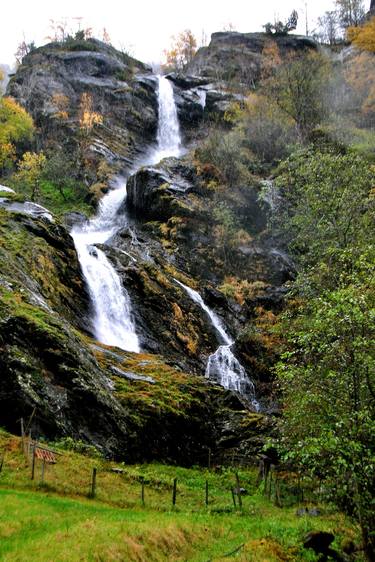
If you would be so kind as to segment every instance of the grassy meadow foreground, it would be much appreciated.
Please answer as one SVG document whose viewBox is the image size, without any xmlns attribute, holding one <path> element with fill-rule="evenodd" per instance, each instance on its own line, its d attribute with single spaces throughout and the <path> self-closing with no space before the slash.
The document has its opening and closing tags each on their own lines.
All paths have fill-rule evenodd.
<svg viewBox="0 0 375 562">
<path fill-rule="evenodd" d="M 41 462 L 37 460 L 34 481 L 30 479 L 31 469 L 22 453 L 20 439 L 1 431 L 0 436 L 0 458 L 5 458 L 0 476 L 0 561 L 67 561 L 84 560 L 103 561 L 116 560 L 137 561 L 182 560 L 207 562 L 234 559 L 241 561 L 270 561 L 317 560 L 315 554 L 302 546 L 304 536 L 308 531 L 317 530 L 334 532 L 336 539 L 333 546 L 340 550 L 344 541 L 358 539 L 358 530 L 345 517 L 327 506 L 318 505 L 318 516 L 296 515 L 300 505 L 285 494 L 282 508 L 275 506 L 273 501 L 264 495 L 262 485 L 257 486 L 257 469 L 239 469 L 240 484 L 250 493 L 243 500 L 242 511 L 233 507 L 231 487 L 235 485 L 235 469 L 225 468 L 210 471 L 199 468 L 189 469 L 165 465 L 119 465 L 70 451 L 63 451 L 56 464 L 46 467 L 45 482 L 41 484 Z M 89 499 L 92 467 L 98 467 L 96 497 Z M 177 493 L 176 506 L 172 507 L 173 478 L 177 478 Z M 209 506 L 205 506 L 205 488 L 207 480 L 209 489 Z M 116 474 L 110 470 L 117 465 L 124 471 Z M 144 505 L 141 498 L 141 483 L 143 479 L 144 485 Z"/>
</svg>

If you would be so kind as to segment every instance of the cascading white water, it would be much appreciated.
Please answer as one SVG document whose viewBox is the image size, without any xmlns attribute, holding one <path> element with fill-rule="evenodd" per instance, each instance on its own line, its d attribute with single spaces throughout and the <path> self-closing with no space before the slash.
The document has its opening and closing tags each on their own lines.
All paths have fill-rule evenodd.
<svg viewBox="0 0 375 562">
<path fill-rule="evenodd" d="M 178 157 L 181 152 L 181 137 L 176 105 L 174 98 L 173 86 L 170 81 L 163 76 L 158 76 L 158 116 L 157 147 L 155 152 L 152 156 L 153 163 L 159 162 L 162 158 L 173 156 Z"/>
<path fill-rule="evenodd" d="M 139 352 L 140 348 L 132 316 L 130 299 L 126 290 L 122 285 L 119 276 L 103 251 L 95 247 L 95 244 L 103 244 L 115 233 L 119 226 L 116 222 L 116 213 L 126 194 L 126 186 L 121 184 L 101 200 L 98 216 L 82 227 L 73 228 L 72 234 L 84 277 L 86 281 L 94 311 L 93 324 L 96 338 L 103 343 L 121 348 L 130 351 Z"/>
<path fill-rule="evenodd" d="M 255 390 L 254 385 L 247 375 L 246 371 L 234 355 L 231 349 L 234 342 L 226 332 L 219 318 L 204 302 L 200 294 L 196 291 L 185 285 L 176 279 L 173 280 L 186 291 L 192 300 L 198 304 L 204 311 L 210 319 L 213 326 L 218 333 L 224 344 L 219 346 L 215 353 L 211 354 L 208 360 L 206 371 L 206 377 L 215 380 L 224 387 L 230 390 L 236 391 L 250 398 L 255 408 L 259 410 L 259 405 L 255 398 Z"/>
<path fill-rule="evenodd" d="M 126 181 L 122 181 L 101 200 L 98 215 L 83 226 L 73 228 L 72 234 L 84 277 L 87 283 L 94 311 L 93 324 L 96 338 L 103 343 L 115 346 L 128 351 L 140 352 L 140 347 L 132 315 L 130 299 L 115 269 L 102 250 L 95 247 L 96 244 L 104 244 L 121 228 L 126 225 L 126 215 L 117 213 L 126 197 Z M 180 152 L 181 140 L 177 112 L 174 100 L 172 84 L 166 78 L 158 76 L 158 103 L 159 111 L 157 141 L 157 145 L 130 173 L 136 172 L 140 167 L 156 163 L 168 156 L 178 156 Z"/>
<path fill-rule="evenodd" d="M 221 337 L 223 341 L 227 345 L 232 345 L 234 342 L 228 335 L 222 325 L 218 317 L 204 302 L 200 294 L 196 291 L 185 285 L 176 279 L 173 280 L 179 285 L 187 292 L 191 299 L 199 305 L 204 311 L 210 319 L 212 324 Z"/>
</svg>

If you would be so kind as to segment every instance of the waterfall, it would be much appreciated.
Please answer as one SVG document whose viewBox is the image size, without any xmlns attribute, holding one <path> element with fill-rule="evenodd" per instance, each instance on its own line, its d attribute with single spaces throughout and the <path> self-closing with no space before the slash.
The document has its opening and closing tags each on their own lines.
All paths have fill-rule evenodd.
<svg viewBox="0 0 375 562">
<path fill-rule="evenodd" d="M 170 81 L 163 76 L 158 76 L 158 104 L 159 116 L 157 137 L 158 147 L 159 151 L 166 154 L 168 156 L 179 156 L 180 151 L 181 139 L 176 105 L 174 99 L 173 87 Z"/>
<path fill-rule="evenodd" d="M 119 227 L 116 218 L 117 211 L 126 195 L 126 184 L 120 184 L 100 201 L 98 215 L 82 227 L 76 227 L 71 231 L 83 274 L 87 284 L 94 312 L 93 323 L 95 337 L 103 343 L 129 351 L 140 352 L 140 347 L 132 315 L 130 299 L 126 289 L 122 286 L 120 278 L 115 269 L 102 250 L 97 249 L 95 244 L 103 244 L 115 234 Z"/>
<path fill-rule="evenodd" d="M 173 280 L 185 290 L 192 300 L 198 304 L 204 311 L 208 317 L 223 343 L 214 353 L 210 355 L 208 361 L 206 369 L 206 377 L 216 381 L 221 385 L 229 390 L 236 391 L 250 398 L 254 407 L 258 410 L 259 405 L 255 398 L 255 390 L 254 385 L 247 375 L 245 370 L 233 353 L 231 349 L 234 342 L 226 332 L 219 318 L 204 302 L 200 294 L 176 279 Z"/>
<path fill-rule="evenodd" d="M 95 336 L 99 341 L 108 345 L 112 345 L 128 351 L 140 352 L 140 348 L 132 313 L 131 302 L 127 291 L 122 285 L 120 278 L 115 269 L 102 250 L 96 248 L 96 244 L 104 244 L 121 228 L 126 224 L 127 219 L 126 214 L 119 215 L 118 212 L 126 196 L 126 180 L 118 183 L 100 202 L 98 214 L 85 225 L 74 227 L 71 233 L 74 241 L 83 274 L 88 287 L 93 309 L 93 324 Z M 157 146 L 129 173 L 135 173 L 140 167 L 157 163 L 163 158 L 170 156 L 180 156 L 181 139 L 176 106 L 174 100 L 172 84 L 164 77 L 158 76 L 158 121 Z"/>
</svg>

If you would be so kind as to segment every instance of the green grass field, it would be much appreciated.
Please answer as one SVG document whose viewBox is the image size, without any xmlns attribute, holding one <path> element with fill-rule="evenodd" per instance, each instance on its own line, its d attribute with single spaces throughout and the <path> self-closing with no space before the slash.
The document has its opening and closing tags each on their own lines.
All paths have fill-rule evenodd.
<svg viewBox="0 0 375 562">
<path fill-rule="evenodd" d="M 118 465 L 125 471 L 121 474 L 110 472 L 114 464 L 67 451 L 46 469 L 44 485 L 40 483 L 41 471 L 40 461 L 36 464 L 35 481 L 30 480 L 31 469 L 21 450 L 19 438 L 0 432 L 0 458 L 5 452 L 4 465 L 0 477 L 0 561 L 87 561 L 199 561 L 203 562 L 227 560 L 250 561 L 272 561 L 316 560 L 315 554 L 302 548 L 303 536 L 312 529 L 333 531 L 336 537 L 335 545 L 338 549 L 344 538 L 358 539 L 358 529 L 341 514 L 321 506 L 321 516 L 296 516 L 297 505 L 278 508 L 256 486 L 256 470 L 238 470 L 241 483 L 250 493 L 243 497 L 243 509 L 234 509 L 230 488 L 235 484 L 234 469 L 211 471 L 196 468 L 188 469 L 157 464 L 128 466 Z M 89 500 L 91 473 L 94 466 L 98 468 L 96 497 Z M 176 506 L 172 507 L 172 482 L 175 477 L 178 481 Z M 209 481 L 209 506 L 205 505 L 205 481 Z M 145 482 L 145 505 L 141 500 L 141 479 Z"/>
</svg>

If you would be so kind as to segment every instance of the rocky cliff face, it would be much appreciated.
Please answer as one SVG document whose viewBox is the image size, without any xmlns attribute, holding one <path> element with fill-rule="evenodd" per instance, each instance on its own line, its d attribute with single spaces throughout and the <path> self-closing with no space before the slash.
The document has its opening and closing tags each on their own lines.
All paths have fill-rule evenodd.
<svg viewBox="0 0 375 562">
<path fill-rule="evenodd" d="M 207 446 L 216 451 L 225 450 L 225 438 L 229 431 L 236 444 L 255 451 L 259 448 L 259 431 L 266 430 L 266 424 L 262 417 L 249 412 L 248 405 L 223 389 L 189 373 L 172 360 L 168 363 L 154 355 L 125 353 L 99 344 L 83 333 L 83 327 L 88 328 L 88 300 L 70 235 L 52 216 L 30 209 L 30 204 L 17 200 L 17 196 L 7 193 L 1 198 L 0 221 L 1 239 L 0 262 L 0 424 L 17 433 L 20 416 L 27 418 L 35 408 L 33 433 L 51 438 L 67 435 L 90 442 L 105 454 L 130 461 L 158 459 L 188 463 L 205 458 Z M 158 271 L 144 265 L 133 277 L 133 283 L 144 284 L 147 304 L 153 306 L 153 314 L 157 315 L 156 298 L 160 314 L 166 314 L 167 301 L 162 292 L 169 294 L 170 312 L 175 311 L 175 330 L 180 331 L 181 355 L 187 339 L 183 321 L 178 322 L 183 314 L 176 301 L 181 299 L 187 325 L 191 322 L 191 330 L 199 332 L 203 322 L 191 313 L 191 306 L 176 288 L 165 286 L 167 279 Z M 258 429 L 256 433 L 236 430 L 232 417 L 237 415 Z M 141 301 L 142 293 L 139 285 L 137 291 Z"/>
<path fill-rule="evenodd" d="M 125 353 L 94 341 L 89 299 L 70 234 L 51 214 L 8 192 L 0 194 L 0 225 L 2 240 L 0 247 L 0 423 L 15 431 L 18 419 L 37 408 L 35 431 L 50 437 L 69 435 L 92 442 L 107 454 L 132 460 L 159 458 L 184 462 L 199 462 L 207 446 L 219 451 L 234 447 L 246 452 L 259 450 L 269 420 L 255 413 L 248 402 L 202 378 L 208 358 L 221 342 L 202 308 L 193 301 L 175 280 L 198 290 L 224 323 L 236 342 L 236 352 L 256 383 L 258 394 L 269 395 L 270 370 L 275 353 L 261 337 L 263 315 L 268 318 L 282 305 L 284 283 L 293 273 L 293 267 L 268 228 L 268 203 L 261 198 L 262 184 L 255 176 L 236 186 L 211 188 L 216 171 L 202 166 L 191 151 L 181 158 L 167 158 L 157 165 L 144 167 L 130 177 L 127 184 L 128 197 L 116 220 L 128 215 L 123 227 L 102 248 L 116 269 L 131 298 L 142 354 Z M 64 149 L 79 156 L 77 162 L 88 186 L 100 180 L 97 195 L 109 189 L 109 175 L 129 168 L 139 154 L 155 141 L 158 115 L 157 80 L 148 67 L 99 42 L 92 40 L 80 44 L 50 44 L 29 54 L 7 88 L 10 93 L 31 112 L 38 126 L 40 149 Z M 265 35 L 214 34 L 210 47 L 200 51 L 185 75 L 171 75 L 184 140 L 198 139 L 207 129 L 201 125 L 213 116 L 222 116 L 232 100 L 241 99 L 242 73 L 248 68 L 254 81 L 260 67 Z M 101 116 L 102 121 L 84 133 L 80 125 L 82 99 L 87 93 L 91 100 L 90 110 Z M 241 302 L 221 292 L 220 287 L 232 275 L 247 286 L 248 296 Z M 301 38 L 277 38 L 282 50 L 312 47 Z M 234 68 L 238 89 L 228 88 L 228 76 L 218 76 L 217 69 Z M 219 216 L 232 217 L 228 235 Z M 73 213 L 66 224 L 86 219 Z M 102 167 L 108 168 L 105 176 L 99 177 Z M 254 325 L 252 336 L 245 330 Z"/>
<path fill-rule="evenodd" d="M 157 112 L 156 79 L 149 67 L 110 46 L 93 39 L 85 41 L 73 41 L 69 43 L 52 43 L 33 51 L 23 59 L 23 63 L 8 85 L 7 94 L 13 97 L 30 112 L 38 128 L 38 141 L 41 149 L 64 149 L 77 158 L 77 162 L 88 185 L 94 184 L 98 179 L 105 180 L 105 175 L 100 172 L 100 164 L 104 162 L 111 172 L 125 168 L 144 148 L 146 144 L 155 141 L 157 122 Z M 101 121 L 90 129 L 80 125 L 84 111 L 97 113 Z"/>
</svg>

